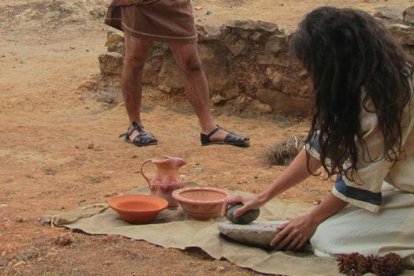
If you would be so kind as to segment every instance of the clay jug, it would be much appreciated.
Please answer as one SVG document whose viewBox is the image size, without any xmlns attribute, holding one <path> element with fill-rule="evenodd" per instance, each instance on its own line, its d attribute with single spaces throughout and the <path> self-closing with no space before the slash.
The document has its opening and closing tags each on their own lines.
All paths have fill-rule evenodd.
<svg viewBox="0 0 414 276">
<path fill-rule="evenodd" d="M 169 202 L 168 209 L 174 209 L 178 208 L 178 201 L 172 197 L 172 192 L 177 189 L 185 187 L 182 182 L 178 177 L 179 168 L 186 164 L 185 160 L 181 158 L 168 156 L 164 156 L 163 158 L 155 159 L 151 159 L 145 160 L 142 164 L 141 169 L 141 173 L 147 182 L 151 191 L 151 194 L 164 198 Z M 145 165 L 151 163 L 155 165 L 157 169 L 155 177 L 150 181 L 148 177 L 145 175 L 143 170 Z"/>
</svg>

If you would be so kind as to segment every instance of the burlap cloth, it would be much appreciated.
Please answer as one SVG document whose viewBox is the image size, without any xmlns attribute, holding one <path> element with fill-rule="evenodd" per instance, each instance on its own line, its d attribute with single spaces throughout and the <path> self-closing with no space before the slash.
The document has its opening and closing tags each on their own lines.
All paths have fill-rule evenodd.
<svg viewBox="0 0 414 276">
<path fill-rule="evenodd" d="M 61 226 L 82 231 L 89 234 L 110 234 L 119 235 L 138 240 L 143 240 L 167 248 L 185 249 L 192 247 L 198 247 L 215 259 L 223 258 L 241 267 L 249 268 L 258 272 L 265 273 L 291 275 L 338 275 L 335 259 L 317 257 L 310 253 L 298 253 L 270 252 L 260 249 L 246 246 L 227 240 L 220 236 L 217 227 L 217 222 L 225 220 L 222 218 L 205 222 L 189 219 L 181 208 L 175 211 L 165 210 L 159 214 L 157 218 L 152 224 L 142 225 L 133 225 L 126 223 L 119 219 L 117 213 L 103 204 L 88 205 L 70 212 L 62 212 L 58 214 L 47 216 L 43 219 L 53 222 L 55 226 Z M 299 203 L 287 203 L 274 199 L 261 209 L 261 214 L 258 220 L 286 220 L 309 209 L 311 206 Z M 148 194 L 148 188 L 143 188 L 131 192 Z"/>
</svg>

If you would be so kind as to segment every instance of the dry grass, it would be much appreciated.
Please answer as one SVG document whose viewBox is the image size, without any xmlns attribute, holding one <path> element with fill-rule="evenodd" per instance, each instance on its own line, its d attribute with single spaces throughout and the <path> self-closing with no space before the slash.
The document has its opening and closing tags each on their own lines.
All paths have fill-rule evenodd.
<svg viewBox="0 0 414 276">
<path fill-rule="evenodd" d="M 293 136 L 288 138 L 285 142 L 280 143 L 273 146 L 266 151 L 265 156 L 267 162 L 272 165 L 285 166 L 289 165 L 295 157 L 303 147 L 306 136 Z"/>
</svg>

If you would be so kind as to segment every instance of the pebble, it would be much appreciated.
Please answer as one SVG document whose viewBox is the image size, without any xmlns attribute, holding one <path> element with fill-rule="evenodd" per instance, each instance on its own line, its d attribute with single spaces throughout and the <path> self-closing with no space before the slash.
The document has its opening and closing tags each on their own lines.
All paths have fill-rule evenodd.
<svg viewBox="0 0 414 276">
<path fill-rule="evenodd" d="M 25 221 L 24 218 L 18 216 L 14 218 L 14 221 L 18 223 L 21 223 Z"/>
<path fill-rule="evenodd" d="M 73 241 L 70 236 L 66 235 L 62 236 L 60 236 L 55 240 L 55 244 L 62 246 L 66 246 L 72 244 L 73 242 Z"/>
<path fill-rule="evenodd" d="M 25 261 L 24 261 L 19 261 L 12 266 L 17 267 L 27 264 L 26 263 Z"/>
</svg>

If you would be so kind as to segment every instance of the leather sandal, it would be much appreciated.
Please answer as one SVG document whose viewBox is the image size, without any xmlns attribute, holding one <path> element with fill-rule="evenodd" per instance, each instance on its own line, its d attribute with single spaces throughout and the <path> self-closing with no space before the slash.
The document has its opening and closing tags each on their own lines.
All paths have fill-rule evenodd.
<svg viewBox="0 0 414 276">
<path fill-rule="evenodd" d="M 124 137 L 126 142 L 133 144 L 139 147 L 154 145 L 157 145 L 157 140 L 153 134 L 149 132 L 146 132 L 138 123 L 134 122 L 133 121 L 132 126 L 129 127 L 127 132 L 120 135 L 119 138 Z M 130 137 L 131 135 L 135 130 L 139 132 L 139 135 L 134 138 L 134 140 L 131 140 Z"/>
<path fill-rule="evenodd" d="M 208 134 L 205 134 L 201 133 L 200 136 L 201 144 L 204 146 L 217 144 L 220 145 L 231 145 L 239 147 L 249 147 L 250 145 L 250 139 L 246 137 L 230 132 L 218 126 Z M 222 141 L 213 141 L 210 139 L 217 131 L 222 130 L 228 132 L 228 133 Z"/>
</svg>

